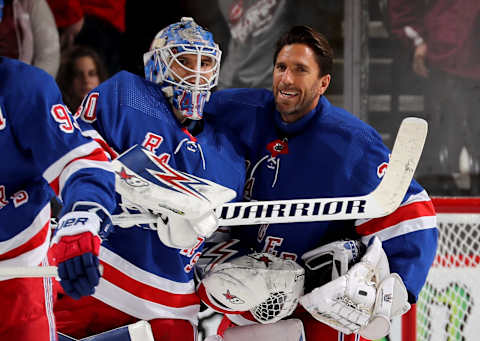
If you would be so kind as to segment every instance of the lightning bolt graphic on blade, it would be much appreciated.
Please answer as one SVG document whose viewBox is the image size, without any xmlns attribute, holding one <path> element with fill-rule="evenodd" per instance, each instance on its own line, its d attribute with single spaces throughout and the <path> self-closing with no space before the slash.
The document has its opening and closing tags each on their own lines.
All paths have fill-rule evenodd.
<svg viewBox="0 0 480 341">
<path fill-rule="evenodd" d="M 165 155 L 158 157 L 154 155 L 148 155 L 153 159 L 154 163 L 158 166 L 163 173 L 149 169 L 147 169 L 151 175 L 159 179 L 163 183 L 171 188 L 183 193 L 193 196 L 200 199 L 208 200 L 205 196 L 196 190 L 192 185 L 201 185 L 208 186 L 208 184 L 197 179 L 189 176 L 187 176 L 183 173 L 177 171 L 169 166 L 167 163 L 169 156 Z"/>
</svg>

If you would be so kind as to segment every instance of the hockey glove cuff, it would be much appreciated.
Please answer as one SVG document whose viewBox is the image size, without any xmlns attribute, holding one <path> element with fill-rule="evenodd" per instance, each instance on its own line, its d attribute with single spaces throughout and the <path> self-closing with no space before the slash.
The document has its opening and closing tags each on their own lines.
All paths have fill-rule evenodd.
<svg viewBox="0 0 480 341">
<path fill-rule="evenodd" d="M 67 294 L 76 299 L 85 296 L 93 294 L 95 286 L 98 285 L 100 274 L 98 267 L 99 264 L 98 257 L 101 241 L 98 235 L 101 225 L 101 221 L 98 215 L 91 212 L 81 211 L 67 213 L 60 219 L 57 232 L 52 240 L 51 249 L 54 264 L 58 266 L 58 271 L 62 286 Z"/>
</svg>

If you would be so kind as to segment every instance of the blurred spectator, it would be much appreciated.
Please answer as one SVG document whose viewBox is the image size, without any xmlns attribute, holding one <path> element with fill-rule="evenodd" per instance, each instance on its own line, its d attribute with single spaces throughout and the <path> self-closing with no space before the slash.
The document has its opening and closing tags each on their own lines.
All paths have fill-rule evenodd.
<svg viewBox="0 0 480 341">
<path fill-rule="evenodd" d="M 20 60 L 24 62 L 40 68 L 44 70 L 54 77 L 56 76 L 59 66 L 60 60 L 60 50 L 59 37 L 54 18 L 50 9 L 45 0 L 0 0 L 0 4 L 3 4 L 0 19 L 0 55 Z"/>
<path fill-rule="evenodd" d="M 338 39 L 341 35 L 341 25 L 343 14 L 341 2 L 334 0 L 317 1 L 313 0 L 292 1 L 286 0 L 218 0 L 215 5 L 209 4 L 210 11 L 206 11 L 200 7 L 200 3 L 196 1 L 198 10 L 191 4 L 185 7 L 194 12 L 193 16 L 200 17 L 198 21 L 210 28 L 216 37 L 220 37 L 220 44 L 228 42 L 228 46 L 223 47 L 224 54 L 218 88 L 272 88 L 273 54 L 277 38 L 289 28 L 294 25 L 308 25 L 325 34 L 326 37 L 334 43 L 334 49 L 342 46 Z M 227 27 L 228 40 L 219 33 Z M 222 25 L 217 13 L 221 14 L 227 25 Z"/>
<path fill-rule="evenodd" d="M 282 33 L 286 31 L 292 23 L 293 7 L 297 2 L 285 0 L 218 0 L 218 6 L 230 29 L 230 39 L 227 51 L 227 55 L 224 59 L 221 69 L 218 88 L 265 88 L 270 89 L 272 84 L 273 54 L 275 43 Z"/>
<path fill-rule="evenodd" d="M 126 0 L 47 0 L 55 17 L 56 23 L 60 33 L 60 39 L 63 50 L 70 47 L 75 44 L 89 46 L 96 50 L 105 62 L 111 75 L 121 70 L 121 54 L 122 36 L 125 31 L 125 12 Z"/>
<path fill-rule="evenodd" d="M 57 82 L 62 93 L 64 102 L 74 114 L 75 113 L 84 97 L 91 90 L 96 87 L 108 77 L 107 71 L 103 61 L 97 52 L 89 47 L 81 46 L 74 46 L 63 53 L 61 65 L 57 77 Z"/>
<path fill-rule="evenodd" d="M 480 170 L 480 117 L 478 113 L 480 103 L 480 1 L 476 0 L 453 1 L 449 0 L 388 0 L 388 12 L 390 29 L 393 36 L 401 42 L 403 47 L 408 47 L 412 57 L 412 69 L 420 78 L 425 80 L 425 114 L 429 124 L 429 136 L 418 171 L 418 180 L 433 194 L 453 194 L 451 193 L 434 193 L 438 191 L 458 191 L 454 176 L 463 173 L 470 173 L 471 187 L 471 194 L 479 194 L 478 181 Z"/>
</svg>

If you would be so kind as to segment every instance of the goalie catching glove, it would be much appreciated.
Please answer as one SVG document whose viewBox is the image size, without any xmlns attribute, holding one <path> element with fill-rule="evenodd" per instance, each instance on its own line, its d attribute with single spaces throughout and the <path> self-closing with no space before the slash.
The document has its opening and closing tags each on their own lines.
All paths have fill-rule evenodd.
<svg viewBox="0 0 480 341">
<path fill-rule="evenodd" d="M 295 262 L 291 260 L 284 260 L 267 253 L 255 253 L 239 257 L 231 261 L 217 265 L 205 275 L 202 281 L 208 301 L 214 305 L 219 310 L 225 313 L 235 313 L 250 311 L 257 321 L 261 323 L 273 323 L 291 314 L 298 304 L 298 298 L 303 294 L 304 270 Z"/>
<path fill-rule="evenodd" d="M 410 309 L 407 291 L 400 277 L 396 273 L 390 274 L 388 260 L 378 237 L 374 237 L 361 260 L 357 263 L 345 274 L 318 288 L 300 298 L 300 303 L 314 318 L 323 323 L 346 334 L 357 333 L 369 340 L 379 339 L 389 334 L 391 326 L 390 319 L 403 314 Z"/>
<path fill-rule="evenodd" d="M 168 165 L 168 155 L 158 156 L 139 146 L 134 146 L 112 162 L 116 175 L 116 191 L 122 196 L 122 205 L 127 208 L 139 210 L 142 214 L 157 216 L 157 224 L 149 224 L 152 228 L 157 230 L 159 238 L 165 245 L 175 248 L 191 248 L 197 243 L 199 237 L 207 238 L 218 228 L 218 220 L 214 212 L 215 208 L 235 198 L 236 192 L 228 188 L 190 174 L 176 170 Z M 135 213 L 129 216 L 134 217 Z"/>
</svg>

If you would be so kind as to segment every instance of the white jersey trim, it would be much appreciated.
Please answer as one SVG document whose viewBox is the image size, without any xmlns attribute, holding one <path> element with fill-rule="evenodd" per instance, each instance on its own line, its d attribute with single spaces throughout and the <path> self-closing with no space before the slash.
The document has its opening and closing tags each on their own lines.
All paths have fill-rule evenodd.
<svg viewBox="0 0 480 341">
<path fill-rule="evenodd" d="M 71 175 L 78 171 L 82 169 L 91 168 L 102 169 L 110 172 L 114 172 L 110 162 L 100 161 L 96 161 L 83 159 L 79 159 L 73 162 L 67 166 L 61 174 L 59 180 L 59 196 L 61 199 L 61 194 L 64 186 L 67 181 Z"/>
<path fill-rule="evenodd" d="M 98 143 L 94 141 L 90 141 L 75 148 L 69 152 L 52 164 L 44 171 L 43 176 L 49 184 L 54 180 L 60 175 L 67 164 L 73 160 L 78 158 L 87 156 L 91 154 L 95 150 L 102 147 Z"/>
<path fill-rule="evenodd" d="M 431 200 L 426 191 L 424 190 L 416 194 L 411 195 L 406 201 L 399 206 L 400 207 L 406 206 L 416 202 L 424 202 L 429 201 Z M 371 218 L 367 219 L 357 219 L 355 222 L 355 226 L 359 226 L 373 219 Z M 372 218 L 375 219 L 380 219 L 378 218 Z"/>
<path fill-rule="evenodd" d="M 409 233 L 423 230 L 436 228 L 436 216 L 425 216 L 417 218 L 403 221 L 398 224 L 390 226 L 386 228 L 372 234 L 362 237 L 362 242 L 367 243 L 373 235 L 378 236 L 382 242 Z"/>
<path fill-rule="evenodd" d="M 8 252 L 26 243 L 38 233 L 40 232 L 45 225 L 51 218 L 50 203 L 47 203 L 45 207 L 41 209 L 30 225 L 25 229 L 16 235 L 12 238 L 5 241 L 0 242 L 0 255 Z M 36 266 L 40 263 L 41 259 L 40 259 Z"/>
<path fill-rule="evenodd" d="M 138 297 L 114 285 L 103 278 L 102 277 L 99 284 L 95 290 L 94 297 L 115 308 L 137 318 L 147 320 L 162 318 L 182 319 L 187 320 L 196 326 L 198 323 L 198 315 L 200 308 L 199 304 L 192 305 L 180 308 L 176 308 L 170 307 L 149 301 Z"/>
<path fill-rule="evenodd" d="M 46 258 L 49 247 L 50 238 L 51 234 L 51 230 L 49 228 L 47 234 L 45 241 L 41 245 L 36 248 L 22 254 L 14 258 L 9 259 L 0 261 L 0 267 L 14 267 L 19 266 L 24 267 L 37 266 Z M 0 277 L 0 281 L 16 278 L 18 276 L 10 276 L 8 277 Z"/>
<path fill-rule="evenodd" d="M 195 293 L 195 287 L 193 279 L 185 283 L 173 281 L 159 276 L 144 270 L 138 267 L 111 251 L 105 247 L 101 247 L 100 250 L 99 258 L 124 274 L 132 278 L 136 281 L 164 291 L 176 294 L 191 294 Z"/>
</svg>

